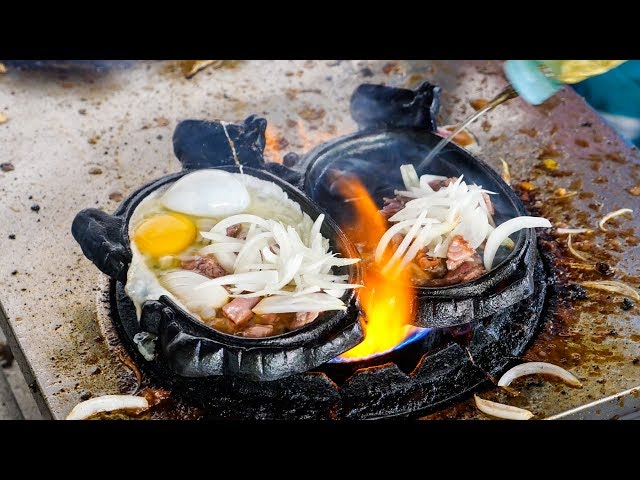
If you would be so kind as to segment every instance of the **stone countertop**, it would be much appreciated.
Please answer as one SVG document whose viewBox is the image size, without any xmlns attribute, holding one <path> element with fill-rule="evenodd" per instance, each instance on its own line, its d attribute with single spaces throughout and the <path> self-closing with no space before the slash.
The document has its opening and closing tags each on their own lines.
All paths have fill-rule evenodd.
<svg viewBox="0 0 640 480">
<path fill-rule="evenodd" d="M 225 119 L 234 123 L 255 112 L 269 121 L 266 157 L 278 161 L 286 152 L 304 153 L 316 144 L 356 129 L 349 115 L 349 96 L 358 84 L 368 82 L 414 87 L 427 78 L 443 86 L 440 117 L 442 124 L 458 122 L 472 111 L 469 100 L 491 97 L 506 85 L 499 62 L 483 61 L 239 61 L 201 71 L 189 80 L 183 76 L 176 61 L 140 62 L 105 71 L 21 71 L 8 67 L 8 72 L 0 75 L 0 110 L 8 119 L 0 128 L 0 163 L 12 164 L 0 170 L 0 217 L 3 226 L 0 238 L 0 297 L 5 313 L 0 312 L 0 324 L 44 415 L 62 419 L 82 397 L 119 393 L 128 370 L 108 349 L 98 324 L 102 276 L 84 256 L 69 232 L 72 219 L 81 208 L 94 207 L 112 212 L 123 198 L 141 184 L 181 168 L 173 155 L 171 137 L 177 122 L 187 118 Z M 498 108 L 469 128 L 479 142 L 473 152 L 500 171 L 502 157 L 510 166 L 514 184 L 528 180 L 537 188 L 540 211 L 551 219 L 574 227 L 592 225 L 605 213 L 625 206 L 638 210 L 639 197 L 632 194 L 640 188 L 640 163 L 637 152 L 618 137 L 582 99 L 567 88 L 541 107 L 531 107 L 518 98 Z M 589 300 L 563 322 L 559 335 L 556 322 L 548 323 L 524 357 L 530 359 L 550 359 L 572 370 L 586 385 L 578 391 L 560 385 L 531 378 L 519 384 L 522 393 L 516 403 L 532 410 L 539 417 L 550 416 L 640 385 L 640 320 L 637 306 L 626 312 L 619 307 L 620 299 L 590 292 Z M 640 252 L 636 235 L 637 220 L 613 222 L 614 234 L 593 234 L 595 244 L 616 242 L 616 277 L 638 287 L 637 268 Z M 431 418 L 476 418 L 480 416 L 467 400 L 435 414 Z M 581 192 L 566 202 L 553 201 L 553 192 L 561 187 Z M 482 392 L 487 398 L 504 399 L 503 393 L 490 389 Z M 555 159 L 557 171 L 544 170 L 543 159 Z"/>
</svg>

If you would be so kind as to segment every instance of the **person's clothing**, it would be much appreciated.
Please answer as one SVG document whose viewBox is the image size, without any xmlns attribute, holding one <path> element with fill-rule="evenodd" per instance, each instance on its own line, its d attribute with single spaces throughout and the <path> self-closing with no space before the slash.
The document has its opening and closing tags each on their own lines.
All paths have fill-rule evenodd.
<svg viewBox="0 0 640 480">
<path fill-rule="evenodd" d="M 584 97 L 589 104 L 602 115 L 604 119 L 616 129 L 623 137 L 640 147 L 640 60 L 630 60 L 602 75 L 595 76 L 573 85 L 574 90 Z"/>
</svg>

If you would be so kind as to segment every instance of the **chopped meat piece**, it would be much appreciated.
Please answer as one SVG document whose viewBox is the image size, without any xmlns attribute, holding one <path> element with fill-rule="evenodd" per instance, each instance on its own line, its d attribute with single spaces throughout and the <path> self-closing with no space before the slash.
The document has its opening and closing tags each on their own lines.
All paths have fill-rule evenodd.
<svg viewBox="0 0 640 480">
<path fill-rule="evenodd" d="M 259 323 L 261 324 L 270 325 L 274 325 L 280 320 L 280 316 L 279 315 L 274 313 L 269 313 L 271 314 L 265 314 L 259 315 Z"/>
<path fill-rule="evenodd" d="M 400 233 L 397 233 L 392 237 L 390 241 L 394 249 L 394 250 L 398 248 L 404 239 L 406 237 Z"/>
<path fill-rule="evenodd" d="M 290 329 L 296 329 L 310 323 L 318 317 L 319 313 L 317 312 L 297 312 L 295 316 L 295 320 L 290 323 Z"/>
<path fill-rule="evenodd" d="M 231 320 L 238 326 L 244 324 L 250 320 L 253 315 L 252 308 L 261 300 L 260 296 L 255 298 L 236 298 L 224 306 L 222 307 L 222 311 L 225 316 Z"/>
<path fill-rule="evenodd" d="M 459 267 L 454 270 L 449 271 L 443 278 L 430 280 L 423 282 L 423 286 L 430 287 L 440 287 L 454 285 L 471 281 L 479 277 L 486 272 L 486 271 L 483 265 L 475 262 L 468 261 L 462 263 Z"/>
<path fill-rule="evenodd" d="M 257 325 L 257 324 L 248 327 L 241 332 L 240 331 L 240 335 L 247 337 L 253 338 L 257 338 L 264 337 L 272 335 L 274 328 L 272 325 Z"/>
<path fill-rule="evenodd" d="M 227 227 L 226 231 L 226 235 L 230 237 L 236 237 L 240 231 L 241 229 L 241 224 L 235 224 L 228 227 Z"/>
<path fill-rule="evenodd" d="M 431 182 L 429 182 L 429 186 L 435 191 L 437 191 L 441 188 L 446 187 L 453 183 L 457 180 L 457 177 L 450 177 L 443 180 L 435 180 Z"/>
<path fill-rule="evenodd" d="M 427 255 L 421 251 L 416 258 L 416 262 L 422 270 L 431 274 L 431 278 L 439 278 L 444 276 L 447 272 L 446 264 L 444 259 L 436 257 L 431 257 Z"/>
<path fill-rule="evenodd" d="M 384 205 L 380 212 L 387 220 L 405 207 L 406 202 L 411 199 L 409 199 L 401 196 L 397 196 L 393 198 L 383 198 Z"/>
<path fill-rule="evenodd" d="M 209 278 L 216 278 L 227 275 L 227 273 L 217 262 L 212 256 L 198 256 L 196 258 L 182 261 L 181 266 L 183 269 L 197 272 Z"/>
<path fill-rule="evenodd" d="M 465 261 L 471 260 L 476 252 L 461 235 L 456 235 L 451 242 L 447 252 L 447 259 L 446 263 L 449 271 L 452 271 L 459 267 Z"/>
<path fill-rule="evenodd" d="M 493 216 L 495 212 L 495 210 L 489 195 L 487 193 L 483 192 L 482 191 L 482 195 L 487 207 L 487 209 L 490 215 Z"/>
</svg>

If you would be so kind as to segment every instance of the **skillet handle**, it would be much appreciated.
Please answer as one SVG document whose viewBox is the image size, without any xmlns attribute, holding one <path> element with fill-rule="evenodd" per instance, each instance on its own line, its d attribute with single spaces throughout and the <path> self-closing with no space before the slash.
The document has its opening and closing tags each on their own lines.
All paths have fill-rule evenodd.
<svg viewBox="0 0 640 480">
<path fill-rule="evenodd" d="M 141 329 L 157 336 L 157 342 L 154 353 L 163 357 L 172 371 L 180 376 L 189 377 L 209 376 L 224 375 L 224 350 L 221 345 L 208 339 L 195 335 L 193 331 L 183 328 L 176 319 L 176 315 L 170 307 L 160 301 L 146 301 L 143 306 L 141 318 Z"/>
<path fill-rule="evenodd" d="M 74 218 L 71 229 L 73 237 L 80 245 L 85 256 L 91 261 L 104 273 L 117 280 L 125 282 L 127 272 L 131 259 L 131 253 L 123 238 L 123 219 L 93 208 L 81 210 Z"/>
<path fill-rule="evenodd" d="M 436 121 L 435 117 L 439 108 L 439 96 L 442 88 L 425 81 L 416 91 L 412 90 L 375 84 L 362 84 L 352 94 L 350 106 L 352 118 L 357 122 L 361 130 L 373 129 L 417 127 L 431 131 L 436 131 Z"/>
<path fill-rule="evenodd" d="M 216 121 L 194 120 L 186 120 L 179 123 L 174 132 L 173 139 L 174 153 L 181 163 L 184 170 L 192 170 L 225 166 L 232 166 L 241 165 L 268 171 L 297 187 L 302 186 L 302 174 L 278 163 L 270 162 L 265 162 L 263 154 L 266 142 L 265 135 L 267 120 L 251 114 L 242 124 L 233 124 Z"/>
<path fill-rule="evenodd" d="M 263 162 L 263 152 L 265 144 L 266 119 L 251 115 L 241 124 L 234 124 L 217 121 L 195 120 L 184 120 L 177 125 L 173 135 L 173 145 L 175 154 L 185 170 L 237 165 L 236 160 L 243 165 L 260 169 Z"/>
</svg>

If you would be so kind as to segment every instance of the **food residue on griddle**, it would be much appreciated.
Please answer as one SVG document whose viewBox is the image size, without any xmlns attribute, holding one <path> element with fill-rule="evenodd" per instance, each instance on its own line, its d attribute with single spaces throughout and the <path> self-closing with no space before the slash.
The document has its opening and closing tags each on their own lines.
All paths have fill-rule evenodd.
<svg viewBox="0 0 640 480">
<path fill-rule="evenodd" d="M 225 60 L 185 60 L 180 62 L 180 66 L 183 74 L 187 79 L 191 78 L 197 73 L 201 71 L 210 66 L 213 68 L 218 68 L 222 66 Z"/>
<path fill-rule="evenodd" d="M 474 99 L 469 102 L 472 108 L 477 111 L 485 107 L 488 102 L 488 100 L 484 98 L 480 98 L 478 99 Z"/>
<path fill-rule="evenodd" d="M 302 109 L 298 111 L 298 113 L 302 119 L 309 121 L 314 121 L 321 120 L 326 115 L 326 111 L 321 107 L 315 108 L 309 105 L 305 105 Z"/>
</svg>

